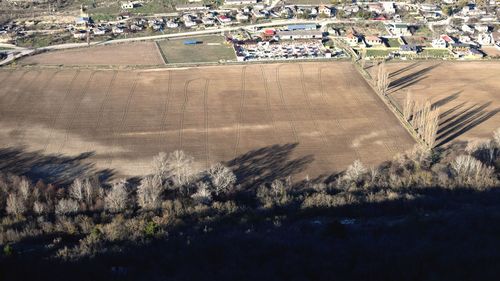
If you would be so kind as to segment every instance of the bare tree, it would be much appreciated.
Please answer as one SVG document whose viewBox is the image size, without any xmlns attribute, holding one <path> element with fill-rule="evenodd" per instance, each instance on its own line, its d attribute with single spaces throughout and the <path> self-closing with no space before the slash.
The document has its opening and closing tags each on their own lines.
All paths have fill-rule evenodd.
<svg viewBox="0 0 500 281">
<path fill-rule="evenodd" d="M 389 73 L 386 68 L 385 63 L 381 63 L 378 67 L 376 82 L 377 89 L 381 94 L 386 95 L 389 88 L 390 83 L 389 78 Z"/>
<path fill-rule="evenodd" d="M 144 209 L 158 209 L 161 205 L 161 195 L 164 189 L 162 183 L 161 179 L 157 176 L 149 176 L 144 178 L 143 178 L 137 190 L 137 202 L 140 207 Z"/>
<path fill-rule="evenodd" d="M 415 102 L 413 98 L 412 94 L 409 90 L 407 93 L 407 94 L 404 107 L 403 110 L 403 116 L 406 121 L 410 121 L 411 118 L 413 113 L 414 113 Z"/>
<path fill-rule="evenodd" d="M 169 176 L 169 172 L 168 157 L 166 153 L 162 152 L 161 151 L 158 155 L 153 158 L 153 164 L 152 162 L 153 170 L 153 174 L 163 180 L 167 178 Z"/>
<path fill-rule="evenodd" d="M 228 168 L 220 163 L 217 163 L 209 169 L 208 174 L 216 195 L 227 192 L 232 188 L 233 188 L 236 181 L 236 177 L 233 172 L 233 171 Z"/>
<path fill-rule="evenodd" d="M 499 128 L 494 132 L 493 136 L 493 140 L 497 147 L 500 148 L 500 128 Z"/>
<path fill-rule="evenodd" d="M 367 169 L 359 160 L 355 160 L 346 170 L 340 182 L 340 183 L 345 185 L 350 186 L 353 184 L 358 184 L 362 177 L 367 171 Z"/>
<path fill-rule="evenodd" d="M 79 204 L 76 200 L 70 199 L 61 199 L 56 206 L 55 210 L 56 214 L 63 215 L 70 214 L 78 212 L 79 208 Z"/>
<path fill-rule="evenodd" d="M 84 200 L 84 182 L 82 179 L 78 178 L 76 179 L 75 179 L 69 189 L 69 196 L 78 202 L 83 202 Z"/>
<path fill-rule="evenodd" d="M 122 180 L 113 184 L 111 190 L 107 194 L 105 198 L 105 208 L 110 211 L 119 212 L 125 210 L 127 206 L 129 200 L 129 196 L 126 185 L 126 181 Z"/>
<path fill-rule="evenodd" d="M 169 154 L 167 160 L 166 165 L 169 177 L 173 180 L 174 185 L 178 187 L 190 184 L 194 180 L 196 173 L 193 166 L 194 161 L 192 157 L 187 155 L 183 151 L 177 150 Z"/>
<path fill-rule="evenodd" d="M 461 186 L 466 186 L 478 188 L 483 188 L 488 186 L 494 184 L 494 169 L 485 165 L 478 160 L 472 156 L 468 155 L 460 155 L 451 163 L 451 167 L 454 172 L 457 183 Z"/>
<path fill-rule="evenodd" d="M 427 148 L 433 148 L 435 144 L 439 125 L 439 111 L 436 107 L 432 107 L 430 100 L 422 103 L 414 100 L 412 95 L 408 92 L 403 112 L 403 116 L 410 124 L 416 133 L 419 137 L 427 146 Z"/>
</svg>

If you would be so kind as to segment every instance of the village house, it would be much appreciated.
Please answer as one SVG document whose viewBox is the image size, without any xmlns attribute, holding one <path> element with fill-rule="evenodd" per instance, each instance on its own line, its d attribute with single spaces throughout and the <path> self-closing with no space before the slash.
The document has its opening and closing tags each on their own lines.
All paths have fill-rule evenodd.
<svg viewBox="0 0 500 281">
<path fill-rule="evenodd" d="M 487 25 L 476 25 L 475 28 L 477 31 L 482 32 L 484 33 L 489 31 L 489 26 Z"/>
<path fill-rule="evenodd" d="M 83 39 L 87 37 L 87 32 L 84 30 L 78 30 L 73 33 L 73 37 L 76 39 Z"/>
<path fill-rule="evenodd" d="M 93 34 L 96 35 L 105 35 L 107 31 L 107 29 L 102 27 L 97 27 L 99 28 L 94 28 L 92 31 Z"/>
<path fill-rule="evenodd" d="M 243 13 L 238 13 L 236 16 L 236 20 L 242 22 L 247 21 L 249 20 L 249 16 Z"/>
<path fill-rule="evenodd" d="M 402 54 L 416 54 L 420 51 L 420 47 L 416 45 L 412 44 L 405 44 L 400 46 L 400 51 L 398 51 Z"/>
<path fill-rule="evenodd" d="M 332 17 L 332 11 L 331 7 L 325 5 L 321 5 L 321 7 L 320 5 L 318 11 L 320 15 L 323 15 L 327 17 Z"/>
<path fill-rule="evenodd" d="M 377 45 L 381 45 L 383 44 L 383 40 L 380 37 L 376 36 L 367 36 L 364 38 L 365 44 L 372 46 Z"/>
<path fill-rule="evenodd" d="M 480 33 L 478 36 L 477 42 L 482 45 L 490 46 L 495 44 L 495 41 L 493 35 L 490 33 Z"/>
<path fill-rule="evenodd" d="M 135 1 L 131 2 L 125 2 L 121 4 L 121 8 L 125 10 L 132 9 L 138 7 L 140 7 L 142 5 L 141 2 Z"/>
<path fill-rule="evenodd" d="M 351 46 L 356 46 L 359 42 L 359 38 L 358 36 L 351 33 L 348 33 L 343 39 Z"/>
<path fill-rule="evenodd" d="M 461 26 L 461 30 L 464 32 L 472 34 L 474 33 L 474 27 L 471 26 L 466 24 L 464 24 Z"/>
<path fill-rule="evenodd" d="M 396 12 L 396 10 L 394 2 L 381 2 L 383 6 L 383 10 L 388 14 L 395 14 Z"/>
<path fill-rule="evenodd" d="M 232 19 L 225 15 L 221 15 L 217 16 L 218 21 L 222 24 L 230 24 L 232 23 Z"/>
<path fill-rule="evenodd" d="M 389 23 L 387 26 L 388 31 L 393 35 L 398 36 L 410 36 L 412 35 L 407 24 L 405 23 Z"/>
<path fill-rule="evenodd" d="M 370 3 L 366 6 L 368 6 L 368 11 L 378 13 L 376 14 L 380 14 L 384 12 L 384 8 L 382 3 L 378 2 L 374 2 L 376 3 Z"/>
<path fill-rule="evenodd" d="M 442 38 L 438 38 L 440 39 L 434 39 L 432 42 L 432 47 L 435 48 L 447 48 L 447 42 Z"/>
</svg>

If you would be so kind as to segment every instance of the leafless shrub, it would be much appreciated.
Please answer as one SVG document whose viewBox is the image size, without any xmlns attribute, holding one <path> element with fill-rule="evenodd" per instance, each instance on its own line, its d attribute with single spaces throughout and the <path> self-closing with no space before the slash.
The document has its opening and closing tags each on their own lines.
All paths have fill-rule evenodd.
<svg viewBox="0 0 500 281">
<path fill-rule="evenodd" d="M 219 163 L 217 163 L 209 169 L 208 174 L 213 188 L 216 195 L 218 195 L 221 193 L 225 193 L 229 191 L 233 188 L 236 181 L 236 177 L 230 169 Z"/>
<path fill-rule="evenodd" d="M 48 211 L 47 205 L 44 203 L 39 201 L 35 201 L 33 207 L 33 211 L 37 214 L 39 215 L 46 214 Z"/>
<path fill-rule="evenodd" d="M 493 140 L 497 148 L 500 148 L 500 128 L 498 128 L 495 132 L 494 130 L 493 139 Z"/>
<path fill-rule="evenodd" d="M 201 182 L 197 184 L 197 192 L 190 196 L 196 201 L 194 202 L 205 204 L 210 204 L 212 201 L 212 197 L 211 192 L 207 184 L 203 182 Z"/>
<path fill-rule="evenodd" d="M 61 199 L 56 206 L 55 210 L 56 214 L 61 215 L 71 214 L 74 213 L 78 212 L 79 209 L 79 205 L 77 201 L 72 199 Z"/>
<path fill-rule="evenodd" d="M 143 178 L 137 190 L 137 203 L 141 208 L 149 210 L 156 209 L 160 208 L 161 204 L 161 196 L 164 189 L 160 177 L 155 175 L 156 176 L 150 176 Z"/>
<path fill-rule="evenodd" d="M 474 140 L 470 140 L 467 144 L 465 151 L 479 160 L 484 163 L 489 165 L 493 165 L 497 156 L 497 149 L 494 142 L 490 140 L 486 139 L 476 139 Z"/>
<path fill-rule="evenodd" d="M 16 193 L 10 193 L 7 199 L 7 204 L 6 209 L 7 213 L 8 213 L 12 215 L 19 216 L 23 214 L 27 211 L 25 201 L 24 201 L 22 196 L 20 196 Z"/>
<path fill-rule="evenodd" d="M 257 197 L 261 203 L 265 208 L 270 208 L 276 206 L 284 206 L 292 200 L 292 197 L 289 192 L 291 188 L 291 184 L 290 181 L 274 180 L 269 187 L 264 184 L 259 187 L 257 191 Z"/>
<path fill-rule="evenodd" d="M 341 188 L 347 188 L 359 186 L 363 180 L 363 175 L 367 172 L 367 168 L 358 160 L 355 160 L 354 163 L 349 166 L 348 167 L 345 172 L 343 176 L 340 178 L 338 183 Z"/>
<path fill-rule="evenodd" d="M 105 198 L 105 208 L 110 211 L 115 212 L 119 212 L 125 210 L 129 201 L 129 196 L 126 185 L 126 181 L 122 180 L 113 184 L 110 191 L 107 194 Z"/>
</svg>

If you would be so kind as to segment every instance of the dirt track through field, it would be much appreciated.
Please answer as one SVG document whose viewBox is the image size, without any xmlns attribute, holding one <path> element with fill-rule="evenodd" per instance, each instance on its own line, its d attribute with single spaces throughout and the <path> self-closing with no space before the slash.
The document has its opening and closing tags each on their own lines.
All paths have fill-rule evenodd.
<svg viewBox="0 0 500 281">
<path fill-rule="evenodd" d="M 43 154 L 79 155 L 95 169 L 111 169 L 115 175 L 137 176 L 149 173 L 152 157 L 161 151 L 168 152 L 181 149 L 195 157 L 198 167 L 203 168 L 219 161 L 227 161 L 237 171 L 240 178 L 254 178 L 269 179 L 271 170 L 275 170 L 283 176 L 292 175 L 295 180 L 322 175 L 328 176 L 345 168 L 357 158 L 369 165 L 375 165 L 413 146 L 414 142 L 360 76 L 349 62 L 326 63 L 275 64 L 136 71 L 70 69 L 0 70 L 0 79 L 5 85 L 0 91 L 0 108 L 1 116 L 0 145 L 4 147 L 23 147 L 28 151 L 38 151 Z"/>
</svg>

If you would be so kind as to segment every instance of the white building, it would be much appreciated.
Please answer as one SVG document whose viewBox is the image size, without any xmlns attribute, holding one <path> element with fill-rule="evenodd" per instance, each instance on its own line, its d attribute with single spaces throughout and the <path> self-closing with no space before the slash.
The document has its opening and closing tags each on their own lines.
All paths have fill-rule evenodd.
<svg viewBox="0 0 500 281">
<path fill-rule="evenodd" d="M 447 48 L 447 42 L 442 38 L 438 38 L 440 39 L 434 39 L 432 42 L 432 46 L 435 48 Z"/>
<path fill-rule="evenodd" d="M 394 2 L 381 2 L 383 6 L 383 10 L 388 14 L 395 14 L 396 12 L 396 10 Z"/>
<path fill-rule="evenodd" d="M 461 26 L 461 30 L 467 33 L 472 33 L 470 34 L 474 33 L 474 28 L 466 24 L 464 24 Z"/>
<path fill-rule="evenodd" d="M 306 39 L 322 39 L 323 37 L 322 32 L 318 30 L 298 30 L 294 31 L 280 31 L 275 34 L 282 40 L 287 40 Z"/>
<path fill-rule="evenodd" d="M 225 0 L 224 3 L 224 4 L 229 5 L 250 5 L 257 4 L 257 0 Z"/>
<path fill-rule="evenodd" d="M 478 37 L 478 43 L 482 45 L 487 45 L 489 46 L 494 45 L 495 41 L 493 35 L 490 33 L 480 33 Z"/>
</svg>

